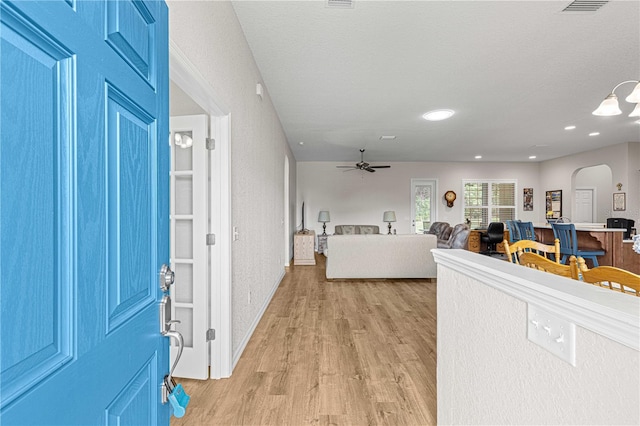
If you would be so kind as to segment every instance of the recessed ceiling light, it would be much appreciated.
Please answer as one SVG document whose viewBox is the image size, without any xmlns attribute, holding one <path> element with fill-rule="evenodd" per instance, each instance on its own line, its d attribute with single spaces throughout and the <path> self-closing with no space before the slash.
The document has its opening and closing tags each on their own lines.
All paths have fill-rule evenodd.
<svg viewBox="0 0 640 426">
<path fill-rule="evenodd" d="M 527 158 L 531 159 L 535 159 L 538 158 L 534 155 L 532 155 Z"/>
<path fill-rule="evenodd" d="M 422 115 L 422 117 L 426 120 L 431 121 L 438 121 L 447 119 L 454 115 L 454 111 L 453 110 L 445 109 L 441 109 L 437 110 L 430 111 Z"/>
<path fill-rule="evenodd" d="M 590 135 L 588 136 L 597 136 L 601 134 L 598 132 L 593 132 L 588 134 Z"/>
<path fill-rule="evenodd" d="M 477 159 L 481 159 L 483 157 L 481 155 L 477 155 L 473 158 Z"/>
<path fill-rule="evenodd" d="M 567 130 L 572 130 L 576 128 L 576 126 L 574 125 L 570 125 L 572 126 L 568 126 L 563 129 Z"/>
<path fill-rule="evenodd" d="M 305 142 L 301 141 L 300 140 L 299 145 L 303 146 L 301 145 L 304 145 L 304 143 Z"/>
<path fill-rule="evenodd" d="M 380 140 L 395 140 L 396 138 L 396 136 L 394 135 L 382 135 L 384 136 L 380 136 Z"/>
</svg>

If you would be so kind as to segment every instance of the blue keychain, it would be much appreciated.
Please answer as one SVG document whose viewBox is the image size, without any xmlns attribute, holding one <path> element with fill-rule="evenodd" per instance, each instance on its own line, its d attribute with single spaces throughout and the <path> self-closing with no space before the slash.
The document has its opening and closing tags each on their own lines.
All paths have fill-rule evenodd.
<svg viewBox="0 0 640 426">
<path fill-rule="evenodd" d="M 190 400 L 190 397 L 185 391 L 181 384 L 176 384 L 174 380 L 168 374 L 164 380 L 165 386 L 168 390 L 168 394 L 167 398 L 171 405 L 174 417 L 180 418 L 184 416 L 185 412 Z"/>
<path fill-rule="evenodd" d="M 185 412 L 190 400 L 190 396 L 185 392 L 181 384 L 177 384 L 173 390 L 169 395 L 168 398 L 170 402 L 173 409 L 173 413 L 175 417 L 180 418 L 184 416 Z"/>
</svg>

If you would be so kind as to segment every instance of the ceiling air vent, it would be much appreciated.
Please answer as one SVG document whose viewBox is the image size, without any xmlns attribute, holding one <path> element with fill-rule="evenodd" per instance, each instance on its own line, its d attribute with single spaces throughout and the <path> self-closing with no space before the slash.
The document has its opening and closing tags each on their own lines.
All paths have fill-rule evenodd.
<svg viewBox="0 0 640 426">
<path fill-rule="evenodd" d="M 608 1 L 602 0 L 575 0 L 562 10 L 562 12 L 595 12 L 599 10 L 603 6 L 608 3 Z"/>
<path fill-rule="evenodd" d="M 328 8 L 343 8 L 341 9 L 353 8 L 353 0 L 327 0 L 327 4 L 326 2 Z"/>
</svg>

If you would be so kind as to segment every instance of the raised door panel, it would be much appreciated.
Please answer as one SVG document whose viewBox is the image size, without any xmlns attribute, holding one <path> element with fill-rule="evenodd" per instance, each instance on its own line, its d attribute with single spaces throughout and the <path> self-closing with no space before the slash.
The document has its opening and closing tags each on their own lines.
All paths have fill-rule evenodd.
<svg viewBox="0 0 640 426">
<path fill-rule="evenodd" d="M 0 147 L 0 214 L 2 226 L 0 249 L 0 269 L 2 273 L 0 322 L 2 326 L 2 343 L 0 351 L 0 405 L 5 406 L 29 390 L 45 377 L 64 366 L 72 358 L 75 329 L 71 299 L 73 291 L 73 260 L 72 255 L 74 232 L 72 213 L 67 207 L 75 203 L 72 187 L 73 164 L 70 157 L 73 143 L 70 112 L 75 108 L 72 82 L 74 62 L 70 51 L 62 47 L 54 40 L 40 33 L 14 9 L 2 4 L 2 17 L 0 74 L 2 93 L 0 100 L 2 143 Z"/>
</svg>

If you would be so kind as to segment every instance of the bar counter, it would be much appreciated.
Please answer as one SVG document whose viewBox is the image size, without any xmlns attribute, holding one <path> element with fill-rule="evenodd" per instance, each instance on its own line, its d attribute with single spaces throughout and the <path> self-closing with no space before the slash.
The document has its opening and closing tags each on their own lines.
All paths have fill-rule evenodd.
<svg viewBox="0 0 640 426">
<path fill-rule="evenodd" d="M 626 243 L 623 247 L 623 238 L 625 229 L 617 228 L 607 228 L 603 227 L 598 224 L 575 224 L 578 241 L 578 248 L 581 250 L 604 250 L 606 255 L 597 257 L 600 266 L 606 265 L 628 270 L 635 273 L 640 273 L 637 268 L 638 264 L 637 260 L 631 254 L 635 254 L 639 257 L 634 251 L 628 255 L 625 254 Z M 551 226 L 547 224 L 536 224 L 534 227 L 536 235 L 536 239 L 546 244 L 553 244 L 554 236 Z M 590 267 L 591 262 L 587 261 Z"/>
</svg>

